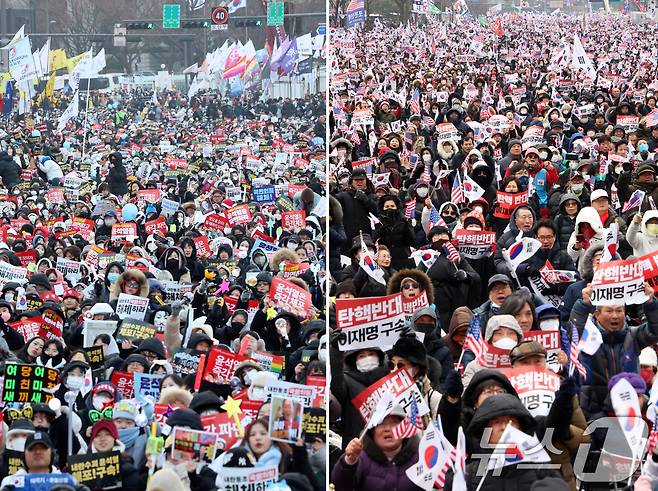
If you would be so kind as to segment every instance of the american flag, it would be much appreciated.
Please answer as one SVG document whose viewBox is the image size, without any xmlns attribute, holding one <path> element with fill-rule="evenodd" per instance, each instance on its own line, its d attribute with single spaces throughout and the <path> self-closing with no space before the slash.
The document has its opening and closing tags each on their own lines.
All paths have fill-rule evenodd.
<svg viewBox="0 0 658 491">
<path fill-rule="evenodd" d="M 578 357 L 579 350 L 578 348 L 579 338 L 577 329 L 575 325 L 572 328 L 572 338 L 570 348 L 570 361 L 573 366 L 577 369 L 583 381 L 586 377 L 587 372 L 585 368 L 579 360 Z"/>
<path fill-rule="evenodd" d="M 456 263 L 460 263 L 461 258 L 460 254 L 451 242 L 446 242 L 443 249 L 446 254 L 447 258 L 450 262 Z"/>
<path fill-rule="evenodd" d="M 364 9 L 365 7 L 365 0 L 351 0 L 349 4 L 346 9 L 346 12 L 349 13 L 353 12 L 359 9 Z"/>
<path fill-rule="evenodd" d="M 413 115 L 414 114 L 420 114 L 420 93 L 418 89 L 415 89 L 412 95 L 412 97 L 409 103 L 409 107 Z"/>
<path fill-rule="evenodd" d="M 408 202 L 405 207 L 405 217 L 406 219 L 410 219 L 413 217 L 416 205 L 416 200 L 414 197 L 414 199 Z"/>
<path fill-rule="evenodd" d="M 658 109 L 654 109 L 648 114 L 647 115 L 645 120 L 646 126 L 647 128 L 652 127 L 658 125 Z"/>
<path fill-rule="evenodd" d="M 638 189 L 638 190 L 634 191 L 630 198 L 624 205 L 622 209 L 622 214 L 633 208 L 640 206 L 644 200 L 645 192 Z"/>
<path fill-rule="evenodd" d="M 482 338 L 481 334 L 480 317 L 476 314 L 472 319 L 468 329 L 466 338 L 463 345 L 464 349 L 468 349 L 476 355 L 476 359 L 480 359 L 482 355 L 486 352 L 486 346 Z"/>
<path fill-rule="evenodd" d="M 436 226 L 440 226 L 447 227 L 447 225 L 440 215 L 437 209 L 433 205 L 430 211 L 428 229 L 428 233 L 432 227 Z"/>
<path fill-rule="evenodd" d="M 423 172 L 421 175 L 419 180 L 424 181 L 429 183 L 430 181 L 430 165 L 429 163 L 425 163 Z"/>
<path fill-rule="evenodd" d="M 361 140 L 356 130 L 353 130 L 351 133 L 350 137 L 350 141 L 356 145 L 360 145 L 361 144 Z"/>
<path fill-rule="evenodd" d="M 423 423 L 422 418 L 419 414 L 416 400 L 414 395 L 411 400 L 411 404 L 410 413 L 406 415 L 402 421 L 391 430 L 394 439 L 399 439 L 409 438 L 413 437 L 418 429 L 423 429 Z"/>
<path fill-rule="evenodd" d="M 430 116 L 424 116 L 422 119 L 422 121 L 423 125 L 429 128 L 433 127 L 436 124 L 434 119 Z M 658 124 L 658 123 L 654 123 L 657 124 Z"/>
<path fill-rule="evenodd" d="M 458 204 L 464 202 L 464 193 L 459 172 L 457 172 L 453 182 L 451 193 L 451 202 Z"/>
</svg>

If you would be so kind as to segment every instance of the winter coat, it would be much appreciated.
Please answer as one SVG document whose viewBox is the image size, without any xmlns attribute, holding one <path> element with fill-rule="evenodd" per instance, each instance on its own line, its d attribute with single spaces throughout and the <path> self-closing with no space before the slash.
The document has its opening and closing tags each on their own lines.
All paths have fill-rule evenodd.
<svg viewBox="0 0 658 491">
<path fill-rule="evenodd" d="M 46 175 L 49 182 L 56 179 L 63 179 L 64 175 L 59 165 L 53 160 L 49 158 L 41 158 L 37 164 L 37 168 Z"/>
<path fill-rule="evenodd" d="M 380 283 L 369 276 L 364 269 L 359 267 L 354 276 L 353 279 L 357 294 L 357 297 L 369 297 L 382 296 L 386 295 L 386 286 L 392 274 L 395 274 L 396 270 L 390 268 L 381 268 L 384 274 L 383 277 L 385 284 Z"/>
<path fill-rule="evenodd" d="M 157 265 L 161 269 L 165 269 L 171 273 L 174 281 L 191 283 L 192 279 L 191 278 L 190 272 L 187 268 L 184 253 L 179 247 L 168 247 L 161 255 Z M 166 260 L 171 250 L 176 250 L 179 254 L 179 260 L 175 269 L 169 268 L 166 263 Z"/>
<path fill-rule="evenodd" d="M 3 151 L 4 152 L 0 152 L 0 175 L 5 187 L 9 190 L 20 183 L 20 179 L 21 167 L 10 157 L 8 153 Z"/>
<path fill-rule="evenodd" d="M 658 203 L 658 181 L 650 182 L 643 182 L 636 180 L 632 180 L 632 174 L 629 172 L 622 172 L 617 179 L 618 198 L 621 203 L 626 203 L 634 192 L 637 190 L 645 191 L 645 195 L 639 209 L 642 212 L 653 209 L 651 202 L 652 198 L 654 203 Z"/>
<path fill-rule="evenodd" d="M 364 193 L 357 193 L 355 189 L 350 189 L 340 193 L 335 197 L 341 205 L 344 216 L 343 223 L 347 238 L 358 237 L 360 232 L 373 236 L 369 217 L 369 213 L 378 214 L 376 203 L 371 197 Z M 342 248 L 343 253 L 348 253 L 351 246 L 349 239 Z"/>
<path fill-rule="evenodd" d="M 122 157 L 120 153 L 116 152 L 113 155 L 115 160 L 114 164 L 110 166 L 107 179 L 111 194 L 119 196 L 128 193 L 127 178 L 127 173 L 122 161 Z"/>
<path fill-rule="evenodd" d="M 603 343 L 592 356 L 581 351 L 579 358 L 586 370 L 586 375 L 582 383 L 580 404 L 588 420 L 596 419 L 607 415 L 602 410 L 606 398 L 608 394 L 608 382 L 612 376 L 622 372 L 628 372 L 639 373 L 639 355 L 642 349 L 658 342 L 658 302 L 655 298 L 649 303 L 643 305 L 646 322 L 637 327 L 629 327 L 626 323 L 621 330 L 614 332 L 608 332 L 600 326 L 596 320 L 592 319 L 602 336 Z M 594 313 L 595 307 L 578 300 L 573 307 L 570 320 L 581 333 L 589 314 Z"/>
<path fill-rule="evenodd" d="M 562 301 L 559 307 L 561 323 L 563 326 L 569 320 L 573 306 L 577 300 L 582 297 L 582 291 L 588 283 L 592 282 L 593 274 L 593 269 L 592 260 L 595 254 L 603 249 L 603 244 L 598 244 L 589 247 L 586 251 L 582 259 L 578 265 L 578 269 L 579 275 L 582 279 L 570 285 L 569 286 L 563 296 Z"/>
<path fill-rule="evenodd" d="M 581 208 L 580 202 L 574 193 L 564 193 L 561 198 L 559 207 L 560 211 L 555 218 L 554 222 L 557 229 L 557 240 L 562 251 L 566 251 L 571 236 L 575 228 L 576 218 L 577 215 L 572 217 L 566 214 L 564 204 L 569 200 L 575 200 L 578 204 L 578 213 Z"/>
<path fill-rule="evenodd" d="M 256 332 L 265 343 L 267 351 L 273 353 L 286 355 L 291 353 L 303 345 L 303 333 L 300 322 L 292 315 L 287 313 L 283 313 L 270 320 L 266 320 L 266 316 L 260 308 L 252 320 L 251 329 Z M 275 324 L 276 320 L 280 318 L 285 318 L 291 325 L 291 329 L 288 335 L 289 342 L 286 346 L 286 342 L 279 337 Z"/>
<path fill-rule="evenodd" d="M 334 275 L 342 269 L 340 261 L 341 250 L 345 246 L 350 244 L 343 225 L 343 214 L 342 207 L 337 199 L 329 195 L 329 214 L 331 218 L 329 222 L 329 243 L 332 245 L 329 250 L 329 266 L 330 272 Z"/>
<path fill-rule="evenodd" d="M 442 337 L 444 345 L 450 350 L 454 364 L 458 361 L 462 351 L 462 345 L 456 342 L 453 338 L 458 328 L 464 326 L 468 327 L 474 314 L 468 307 L 458 307 L 451 316 L 449 327 L 446 335 Z"/>
<path fill-rule="evenodd" d="M 502 252 L 503 249 L 509 249 L 509 247 L 520 239 L 519 234 L 522 237 L 532 237 L 533 233 L 532 230 L 522 233 L 515 224 L 515 220 L 517 212 L 522 209 L 530 210 L 534 218 L 533 223 L 536 223 L 537 219 L 535 212 L 530 206 L 519 206 L 514 211 L 510 217 L 509 222 L 509 231 L 505 232 L 498 240 L 496 246 L 496 252 L 494 256 L 494 260 L 497 272 L 500 273 L 510 275 L 509 268 L 503 257 Z"/>
<path fill-rule="evenodd" d="M 355 465 L 348 465 L 342 456 L 333 469 L 331 475 L 331 482 L 337 490 L 346 491 L 359 491 L 382 490 L 412 491 L 421 490 L 406 476 L 406 470 L 418 462 L 418 437 L 404 440 L 401 449 L 390 462 L 388 459 L 375 443 L 370 435 L 366 434 L 363 438 L 364 449 Z"/>
<path fill-rule="evenodd" d="M 579 232 L 579 227 L 581 223 L 587 223 L 591 226 L 595 233 L 595 235 L 589 239 L 590 246 L 600 243 L 602 244 L 604 240 L 603 233 L 604 226 L 597 211 L 592 207 L 585 207 L 577 214 L 574 232 L 572 233 L 568 243 L 567 252 L 575 264 L 577 265 L 584 255 L 585 253 L 585 247 L 579 250 L 573 249 L 576 242 L 576 237 Z"/>
<path fill-rule="evenodd" d="M 183 249 L 187 245 L 192 246 L 192 253 L 190 257 L 186 257 L 186 266 L 190 273 L 191 278 L 192 282 L 200 282 L 204 277 L 204 267 L 201 261 L 197 256 L 197 251 L 196 246 L 194 242 L 191 238 L 187 237 L 182 240 L 180 244 L 180 248 Z"/>
<path fill-rule="evenodd" d="M 633 249 L 633 255 L 637 257 L 645 255 L 654 252 L 658 249 L 658 234 L 650 233 L 647 229 L 647 224 L 648 220 L 658 218 L 658 211 L 654 210 L 648 210 L 643 215 L 641 223 L 637 224 L 633 220 L 629 225 L 626 234 L 626 239 Z"/>
<path fill-rule="evenodd" d="M 372 239 L 388 247 L 391 253 L 391 267 L 398 269 L 413 267 L 413 260 L 409 259 L 411 252 L 410 247 L 415 246 L 415 236 L 412 228 L 410 222 L 405 219 L 400 210 L 401 206 L 399 200 L 390 196 L 385 196 L 379 200 L 378 207 L 378 215 L 380 223 L 376 225 Z M 391 199 L 396 202 L 398 207 L 394 216 L 389 216 L 383 212 L 383 206 L 384 202 Z"/>
<path fill-rule="evenodd" d="M 450 349 L 444 342 L 442 338 L 438 336 L 438 330 L 424 336 L 423 344 L 426 346 L 427 356 L 435 360 L 440 364 L 441 372 L 439 379 L 440 383 L 443 383 L 447 375 L 453 368 L 453 357 Z"/>
<path fill-rule="evenodd" d="M 539 273 L 534 273 L 535 270 L 539 270 L 548 262 L 552 265 L 553 269 L 575 271 L 576 267 L 567 253 L 560 249 L 559 245 L 556 241 L 550 250 L 540 249 L 531 257 L 517 267 L 516 273 L 522 285 L 532 289 L 532 276 L 537 277 Z M 568 287 L 568 283 L 561 283 L 557 285 L 549 286 L 550 292 L 541 292 L 544 294 L 555 294 L 562 295 Z"/>
</svg>

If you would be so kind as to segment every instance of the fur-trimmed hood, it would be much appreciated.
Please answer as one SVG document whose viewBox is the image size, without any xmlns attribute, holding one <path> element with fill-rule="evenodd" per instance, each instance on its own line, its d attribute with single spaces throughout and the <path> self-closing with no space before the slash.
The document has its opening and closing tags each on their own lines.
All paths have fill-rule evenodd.
<svg viewBox="0 0 658 491">
<path fill-rule="evenodd" d="M 270 261 L 270 270 L 275 273 L 279 272 L 280 265 L 285 261 L 296 263 L 300 263 L 301 261 L 300 257 L 294 250 L 286 248 L 282 248 L 275 252 Z"/>
<path fill-rule="evenodd" d="M 147 279 L 143 272 L 137 269 L 128 269 L 119 275 L 118 279 L 112 286 L 109 299 L 110 301 L 118 299 L 121 292 L 122 294 L 122 289 L 127 277 L 134 278 L 139 282 L 140 286 L 137 295 L 144 298 L 148 297 L 149 292 L 149 288 Z"/>
<path fill-rule="evenodd" d="M 450 140 L 438 140 L 437 142 L 436 149 L 438 156 L 444 160 L 450 161 L 459 150 L 457 145 L 454 141 Z M 449 156 L 443 149 L 443 144 L 446 142 L 450 143 L 453 149 L 453 155 Z"/>
<path fill-rule="evenodd" d="M 427 274 L 417 269 L 402 269 L 394 274 L 389 280 L 387 288 L 387 295 L 395 294 L 400 292 L 400 286 L 403 279 L 407 277 L 413 278 L 421 286 L 421 290 L 425 290 L 427 293 L 428 300 L 430 304 L 434 302 L 434 289 L 431 280 Z"/>
</svg>

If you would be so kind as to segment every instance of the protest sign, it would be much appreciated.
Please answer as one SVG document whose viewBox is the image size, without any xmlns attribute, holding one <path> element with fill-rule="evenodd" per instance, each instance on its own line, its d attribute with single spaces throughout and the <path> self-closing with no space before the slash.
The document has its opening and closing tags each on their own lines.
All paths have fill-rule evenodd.
<svg viewBox="0 0 658 491">
<path fill-rule="evenodd" d="M 136 223 L 117 223 L 112 226 L 111 237 L 111 241 L 131 241 L 138 236 Z"/>
<path fill-rule="evenodd" d="M 142 199 L 148 203 L 154 204 L 158 203 L 162 192 L 158 189 L 142 189 L 137 192 L 138 199 Z"/>
<path fill-rule="evenodd" d="M 248 204 L 242 204 L 233 207 L 227 210 L 226 213 L 229 225 L 232 227 L 239 224 L 243 224 L 251 222 L 252 218 L 251 212 Z"/>
<path fill-rule="evenodd" d="M 156 402 L 159 398 L 160 392 L 160 382 L 163 377 L 163 374 L 150 374 L 138 372 L 133 372 L 134 379 L 133 388 L 135 398 L 139 401 L 145 401 L 145 396 L 152 396 Z"/>
<path fill-rule="evenodd" d="M 627 132 L 632 132 L 636 131 L 639 127 L 639 116 L 629 115 L 622 115 L 617 115 L 616 124 L 621 127 Z"/>
<path fill-rule="evenodd" d="M 15 252 L 14 254 L 17 256 L 21 263 L 21 267 L 26 268 L 31 263 L 36 263 L 37 259 L 36 251 L 32 250 L 31 251 Z"/>
<path fill-rule="evenodd" d="M 3 401 L 8 402 L 15 402 L 46 403 L 54 396 L 48 391 L 57 385 L 58 371 L 54 369 L 32 364 L 25 364 L 6 361 L 3 391 Z"/>
<path fill-rule="evenodd" d="M 264 490 L 268 489 L 278 481 L 278 469 L 277 465 L 269 465 L 261 467 L 224 467 L 220 477 L 223 482 L 221 489 L 225 491 Z"/>
<path fill-rule="evenodd" d="M 105 361 L 104 356 L 103 345 L 99 345 L 97 346 L 92 346 L 84 348 L 83 349 L 85 353 L 85 357 L 91 368 L 95 370 L 103 367 Z"/>
<path fill-rule="evenodd" d="M 7 461 L 8 475 L 12 475 L 17 473 L 19 469 L 24 469 L 24 452 L 6 448 L 2 451 Z"/>
<path fill-rule="evenodd" d="M 76 261 L 65 259 L 61 257 L 57 257 L 56 267 L 57 271 L 61 272 L 65 279 L 69 280 L 72 283 L 76 283 L 81 278 L 81 274 L 80 269 L 81 263 Z"/>
<path fill-rule="evenodd" d="M 558 357 L 561 350 L 560 335 L 559 330 L 543 330 L 541 331 L 529 331 L 524 333 L 524 340 L 532 340 L 537 342 L 545 348 L 547 352 L 547 365 L 559 365 L 559 361 Z"/>
<path fill-rule="evenodd" d="M 405 315 L 405 321 L 407 325 L 411 325 L 411 320 L 414 312 L 421 308 L 429 306 L 429 302 L 427 296 L 427 292 L 423 290 L 420 295 L 410 298 L 405 298 L 401 296 L 402 304 L 402 308 Z"/>
<path fill-rule="evenodd" d="M 304 408 L 302 423 L 302 430 L 306 443 L 312 443 L 316 438 L 320 438 L 324 441 L 326 438 L 327 423 L 326 418 L 326 412 L 324 408 L 316 407 L 309 408 Z"/>
<path fill-rule="evenodd" d="M 179 427 L 174 427 L 171 437 L 173 442 L 171 450 L 171 454 L 172 458 L 184 461 L 193 462 L 202 462 L 209 463 L 213 461 L 216 454 L 218 435 L 209 432 L 187 429 Z"/>
<path fill-rule="evenodd" d="M 168 217 L 174 214 L 178 209 L 180 205 L 178 202 L 165 198 L 163 198 L 161 204 L 161 215 Z"/>
<path fill-rule="evenodd" d="M 92 346 L 94 339 L 101 334 L 107 334 L 112 338 L 117 326 L 117 321 L 105 320 L 97 320 L 85 319 L 83 332 L 84 336 L 84 347 L 88 347 Z"/>
<path fill-rule="evenodd" d="M 213 254 L 210 247 L 207 237 L 203 236 L 192 238 L 196 248 L 197 257 L 204 258 L 211 257 Z"/>
<path fill-rule="evenodd" d="M 68 461 L 71 474 L 75 477 L 79 484 L 83 484 L 87 486 L 91 489 L 111 489 L 121 487 L 120 458 L 120 451 L 115 451 L 68 455 Z"/>
<path fill-rule="evenodd" d="M 297 439 L 301 437 L 304 405 L 297 400 L 274 396 L 270 402 L 269 433 L 272 440 L 292 443 L 296 443 Z"/>
<path fill-rule="evenodd" d="M 506 369 L 504 373 L 517 392 L 523 404 L 534 417 L 541 416 L 547 416 L 555 398 L 555 392 L 560 388 L 560 376 L 553 372 L 532 367 L 521 367 L 512 369 Z"/>
<path fill-rule="evenodd" d="M 127 399 L 131 399 L 133 397 L 134 389 L 134 382 L 133 373 L 123 372 L 125 371 L 113 370 L 110 380 L 117 388 L 123 398 Z"/>
<path fill-rule="evenodd" d="M 517 207 L 528 203 L 528 192 L 512 193 L 508 193 L 498 190 L 496 198 L 496 205 L 494 209 L 494 215 L 496 218 L 509 219 L 514 211 Z"/>
<path fill-rule="evenodd" d="M 61 489 L 74 489 L 77 483 L 72 475 L 68 473 L 61 473 L 57 472 L 48 474 L 36 473 L 29 473 L 13 475 L 9 473 L 5 488 L 15 491 L 49 491 L 54 488 Z"/>
<path fill-rule="evenodd" d="M 26 343 L 31 339 L 38 336 L 43 320 L 40 315 L 36 317 L 28 318 L 22 320 L 8 323 L 9 327 L 10 327 L 20 333 Z"/>
<path fill-rule="evenodd" d="M 596 306 L 606 306 L 638 304 L 644 303 L 648 298 L 644 292 L 644 281 L 643 262 L 637 260 L 615 261 L 601 263 L 594 273 L 592 284 L 591 303 Z"/>
<path fill-rule="evenodd" d="M 165 218 L 161 216 L 153 220 L 149 221 L 145 223 L 145 229 L 148 236 L 156 232 L 162 235 L 165 235 L 167 231 L 167 226 Z"/>
<path fill-rule="evenodd" d="M 442 141 L 447 140 L 452 140 L 456 142 L 460 139 L 460 134 L 456 127 L 452 123 L 443 123 L 436 125 L 437 139 Z"/>
<path fill-rule="evenodd" d="M 412 397 L 416 400 L 419 413 L 421 416 L 429 413 L 429 408 L 415 383 L 414 379 L 406 369 L 390 373 L 365 389 L 352 399 L 352 403 L 365 422 L 369 420 L 379 401 L 384 393 L 389 392 L 393 395 L 395 402 L 408 412 L 408 408 L 411 403 Z"/>
<path fill-rule="evenodd" d="M 336 311 L 337 327 L 345 332 L 345 337 L 339 341 L 339 349 L 343 351 L 366 348 L 377 346 L 393 346 L 398 339 L 405 322 L 405 313 L 403 309 L 402 297 L 400 293 L 382 297 L 370 297 L 336 300 Z"/>
<path fill-rule="evenodd" d="M 129 318 L 140 320 L 144 320 L 145 315 L 148 308 L 149 299 L 148 298 L 121 293 L 118 298 L 115 311 L 116 315 L 123 320 Z"/>
<path fill-rule="evenodd" d="M 204 222 L 205 226 L 212 230 L 223 230 L 228 223 L 228 221 L 226 217 L 222 215 L 215 213 L 211 213 L 206 216 Z"/>
<path fill-rule="evenodd" d="M 183 351 L 179 351 L 174 354 L 171 362 L 174 372 L 178 375 L 183 376 L 196 373 L 199 367 L 200 360 L 200 356 L 199 354 Z"/>
<path fill-rule="evenodd" d="M 640 257 L 636 260 L 642 264 L 644 277 L 647 282 L 653 287 L 655 292 L 658 292 L 658 252 L 653 252 Z"/>
<path fill-rule="evenodd" d="M 39 337 L 46 339 L 61 338 L 63 331 L 64 323 L 58 313 L 50 309 L 45 309 L 42 313 L 42 322 L 39 331 Z"/>
<path fill-rule="evenodd" d="M 253 352 L 250 357 L 260 366 L 262 370 L 279 374 L 281 374 L 283 370 L 285 363 L 285 356 L 281 355 L 276 355 L 266 352 Z"/>
<path fill-rule="evenodd" d="M 248 357 L 215 347 L 213 347 L 208 356 L 204 372 L 204 378 L 211 374 L 220 383 L 228 383 L 234 375 L 236 367 L 244 361 L 251 359 Z"/>
<path fill-rule="evenodd" d="M 467 258 L 472 259 L 479 259 L 492 256 L 496 240 L 496 232 L 474 231 L 460 229 L 455 232 L 455 239 L 458 251 Z"/>
<path fill-rule="evenodd" d="M 1 286 L 9 282 L 16 282 L 23 285 L 27 280 L 27 269 L 22 267 L 12 265 L 7 262 L 2 261 L 0 264 L 0 286 Z"/>
<path fill-rule="evenodd" d="M 267 242 L 259 238 L 255 240 L 252 248 L 252 252 L 258 249 L 261 249 L 269 259 L 279 250 L 279 247 L 273 243 Z"/>
<path fill-rule="evenodd" d="M 296 210 L 294 211 L 286 211 L 281 214 L 281 225 L 283 229 L 288 230 L 294 230 L 303 228 L 305 225 L 306 214 L 304 210 Z"/>
<path fill-rule="evenodd" d="M 311 407 L 324 407 L 326 404 L 326 377 L 322 376 L 308 376 L 306 379 L 306 385 L 310 386 L 315 387 L 316 391 L 315 393 L 315 397 L 311 403 Z"/>
<path fill-rule="evenodd" d="M 203 415 L 201 420 L 204 431 L 210 432 L 218 435 L 217 446 L 218 450 L 226 450 L 233 447 L 237 441 L 241 439 L 240 430 L 234 418 L 229 416 L 226 412 Z M 247 426 L 252 422 L 252 418 L 243 413 L 240 417 L 240 423 L 243 428 Z"/>
<path fill-rule="evenodd" d="M 153 337 L 156 332 L 155 326 L 149 323 L 131 318 L 126 318 L 121 324 L 118 330 L 116 338 L 117 343 L 120 344 L 124 341 L 130 341 L 135 345 L 139 344 L 139 341 Z"/>
<path fill-rule="evenodd" d="M 296 315 L 305 316 L 312 306 L 312 301 L 310 293 L 304 289 L 282 278 L 275 276 L 272 281 L 269 293 L 270 298 L 277 304 L 277 306 Z"/>
<path fill-rule="evenodd" d="M 306 407 L 310 407 L 315 397 L 315 387 L 277 380 L 275 381 L 269 381 L 265 388 L 266 394 L 271 397 L 281 397 L 296 400 L 300 402 Z"/>
<path fill-rule="evenodd" d="M 308 271 L 311 266 L 309 263 L 296 263 L 285 261 L 279 266 L 282 268 L 280 272 L 282 277 L 287 279 L 294 277 L 298 277 Z"/>
<path fill-rule="evenodd" d="M 160 281 L 165 290 L 165 301 L 168 303 L 178 300 L 182 300 L 185 294 L 192 291 L 192 285 L 189 283 L 182 283 L 175 281 Z"/>
<path fill-rule="evenodd" d="M 533 125 L 528 127 L 525 131 L 521 140 L 522 146 L 525 149 L 540 144 L 544 141 L 544 129 L 543 125 Z"/>
<path fill-rule="evenodd" d="M 479 364 L 488 368 L 503 368 L 510 367 L 511 365 L 509 354 L 511 350 L 509 350 L 498 348 L 488 343 L 483 341 L 486 348 L 483 352 L 481 357 L 478 360 Z"/>
<path fill-rule="evenodd" d="M 251 192 L 253 197 L 253 201 L 257 203 L 273 203 L 276 199 L 276 191 L 274 185 L 269 185 L 265 186 L 252 187 Z"/>
</svg>

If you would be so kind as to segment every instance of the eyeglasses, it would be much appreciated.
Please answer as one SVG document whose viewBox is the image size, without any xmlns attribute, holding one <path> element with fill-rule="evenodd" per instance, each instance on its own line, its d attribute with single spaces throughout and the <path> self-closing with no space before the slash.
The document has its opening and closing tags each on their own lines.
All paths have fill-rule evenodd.
<svg viewBox="0 0 658 491">
<path fill-rule="evenodd" d="M 506 390 L 500 387 L 492 386 L 491 387 L 485 388 L 481 393 L 481 394 L 488 395 L 500 395 L 505 394 L 508 392 Z"/>
<path fill-rule="evenodd" d="M 408 282 L 400 286 L 402 290 L 413 289 L 411 288 L 415 289 L 419 288 L 419 284 L 415 282 Z"/>
<path fill-rule="evenodd" d="M 134 288 L 138 288 L 139 286 L 139 282 L 132 280 L 130 280 L 125 282 L 126 286 L 129 287 Z"/>
<path fill-rule="evenodd" d="M 392 371 L 397 369 L 400 370 L 405 369 L 410 366 L 403 362 L 398 362 L 397 364 L 392 362 L 389 362 L 388 367 L 390 371 Z"/>
<path fill-rule="evenodd" d="M 452 211 L 453 210 L 446 210 L 442 212 L 443 216 L 451 216 L 456 217 L 457 215 L 457 213 Z"/>
</svg>

